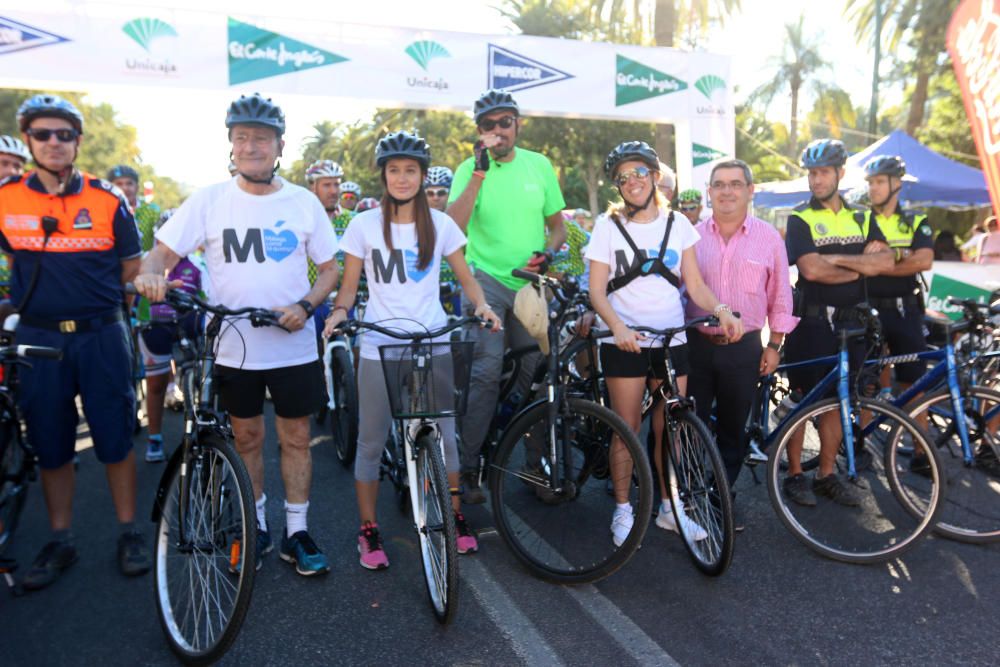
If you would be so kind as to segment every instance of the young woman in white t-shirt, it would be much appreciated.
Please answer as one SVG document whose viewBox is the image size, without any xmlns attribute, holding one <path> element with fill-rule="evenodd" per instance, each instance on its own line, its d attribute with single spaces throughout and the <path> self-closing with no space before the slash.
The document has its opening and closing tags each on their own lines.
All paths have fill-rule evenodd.
<svg viewBox="0 0 1000 667">
<path fill-rule="evenodd" d="M 669 353 L 680 391 L 685 393 L 688 368 L 686 337 L 682 334 L 669 341 L 669 351 L 663 348 L 664 342 L 640 335 L 630 326 L 644 326 L 661 329 L 683 326 L 685 319 L 681 293 L 661 271 L 673 272 L 689 298 L 702 308 L 717 315 L 732 341 L 743 335 L 743 326 L 726 305 L 720 303 L 704 282 L 698 267 L 694 247 L 700 237 L 686 217 L 674 213 L 655 186 L 660 177 L 657 153 L 646 142 L 632 141 L 619 144 L 605 161 L 606 176 L 616 184 L 623 201 L 596 222 L 585 257 L 590 260 L 590 297 L 594 309 L 614 334 L 614 343 L 600 345 L 600 356 L 613 408 L 635 432 L 639 432 L 644 389 L 654 389 L 666 375 L 665 355 Z M 616 503 L 611 528 L 616 545 L 624 541 L 633 527 L 633 510 L 628 501 L 632 463 L 622 443 L 613 441 L 611 455 Z M 656 523 L 663 528 L 676 531 L 678 518 L 673 515 L 663 473 L 663 448 L 654 448 L 662 500 Z M 644 255 L 643 260 L 659 259 L 659 264 L 643 262 L 659 271 L 638 275 L 608 295 L 608 280 L 630 274 L 630 268 L 637 264 L 633 245 Z M 664 423 L 663 413 L 659 411 L 653 417 L 654 442 L 661 443 Z M 703 536 L 707 534 L 682 512 L 680 518 L 688 529 L 684 532 Z M 669 234 L 665 248 L 663 242 L 669 225 Z M 631 245 L 621 230 L 632 240 Z"/>
<path fill-rule="evenodd" d="M 363 212 L 352 219 L 340 240 L 345 259 L 342 282 L 324 332 L 326 336 L 347 319 L 347 313 L 355 299 L 362 268 L 367 276 L 369 297 L 364 320 L 405 331 L 427 331 L 446 325 L 447 318 L 439 298 L 439 274 L 442 258 L 447 261 L 475 309 L 475 315 L 487 320 L 496 331 L 501 323 L 486 301 L 464 258 L 465 237 L 450 216 L 429 207 L 423 184 L 430 159 L 429 147 L 418 135 L 399 131 L 381 139 L 375 153 L 385 191 L 381 207 Z M 362 335 L 361 356 L 358 369 L 359 401 L 359 433 L 355 469 L 355 481 L 361 524 L 357 543 L 362 567 L 383 570 L 389 564 L 380 535 L 376 515 L 380 457 L 392 420 L 378 347 L 402 342 L 371 331 Z M 440 419 L 449 484 L 457 492 L 460 467 L 453 419 Z M 476 538 L 461 512 L 459 496 L 453 493 L 452 500 L 456 518 L 459 553 L 472 553 L 478 549 Z"/>
</svg>

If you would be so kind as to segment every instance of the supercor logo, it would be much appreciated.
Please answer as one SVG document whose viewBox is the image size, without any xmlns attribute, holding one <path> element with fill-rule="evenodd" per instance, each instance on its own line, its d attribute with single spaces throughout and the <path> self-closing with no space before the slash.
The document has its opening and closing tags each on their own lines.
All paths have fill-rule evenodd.
<svg viewBox="0 0 1000 667">
<path fill-rule="evenodd" d="M 70 41 L 69 39 L 33 26 L 5 17 L 0 16 L 0 55 L 45 46 L 53 45 Z"/>
<path fill-rule="evenodd" d="M 574 77 L 569 73 L 494 44 L 488 44 L 488 76 L 487 87 L 491 89 L 502 89 L 511 92 L 554 83 Z"/>
</svg>

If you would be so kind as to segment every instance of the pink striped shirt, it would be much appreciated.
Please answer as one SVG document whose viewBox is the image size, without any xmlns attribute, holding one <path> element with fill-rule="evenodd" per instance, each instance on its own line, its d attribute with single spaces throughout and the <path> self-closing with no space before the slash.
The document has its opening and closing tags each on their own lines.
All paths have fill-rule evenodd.
<svg viewBox="0 0 1000 667">
<path fill-rule="evenodd" d="M 699 223 L 696 228 L 702 239 L 695 245 L 698 265 L 705 282 L 721 303 L 725 303 L 741 315 L 745 331 L 761 330 L 766 322 L 772 331 L 788 334 L 798 324 L 798 318 L 792 315 L 792 297 L 786 248 L 780 234 L 768 223 L 749 215 L 727 242 L 723 238 L 713 217 Z M 689 319 L 708 314 L 687 298 L 686 314 Z M 717 329 L 709 329 L 709 333 L 722 333 Z"/>
</svg>

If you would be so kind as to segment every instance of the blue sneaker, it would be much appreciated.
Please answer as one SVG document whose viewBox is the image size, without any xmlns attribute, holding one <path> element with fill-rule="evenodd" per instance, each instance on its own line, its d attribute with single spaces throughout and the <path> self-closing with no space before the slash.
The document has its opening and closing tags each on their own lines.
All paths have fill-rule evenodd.
<svg viewBox="0 0 1000 667">
<path fill-rule="evenodd" d="M 256 563 L 255 570 L 260 571 L 264 555 L 273 551 L 273 544 L 269 532 L 258 528 L 256 548 Z M 232 574 L 238 574 L 240 570 L 239 563 L 231 563 L 229 569 Z"/>
<path fill-rule="evenodd" d="M 165 455 L 163 447 L 163 441 L 150 438 L 147 442 L 147 446 L 145 454 L 145 462 L 156 463 L 163 462 L 165 459 Z"/>
<path fill-rule="evenodd" d="M 306 531 L 298 531 L 290 537 L 286 536 L 283 537 L 279 554 L 282 560 L 295 564 L 296 573 L 305 576 L 312 576 L 329 572 L 331 568 L 325 555 L 316 545 Z"/>
</svg>

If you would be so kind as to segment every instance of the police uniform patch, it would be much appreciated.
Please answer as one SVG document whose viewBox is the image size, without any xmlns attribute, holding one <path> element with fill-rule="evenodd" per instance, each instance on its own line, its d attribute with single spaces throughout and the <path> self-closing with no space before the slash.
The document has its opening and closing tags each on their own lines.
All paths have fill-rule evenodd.
<svg viewBox="0 0 1000 667">
<path fill-rule="evenodd" d="M 922 225 L 920 228 L 923 234 L 929 236 L 933 233 L 932 232 L 931 228 L 927 225 Z"/>
<path fill-rule="evenodd" d="M 826 235 L 829 231 L 827 227 L 822 223 L 817 223 L 815 226 L 815 230 L 818 234 L 822 235 Z"/>
<path fill-rule="evenodd" d="M 73 225 L 73 229 L 92 229 L 93 225 L 88 208 L 81 208 L 74 220 Z"/>
</svg>

